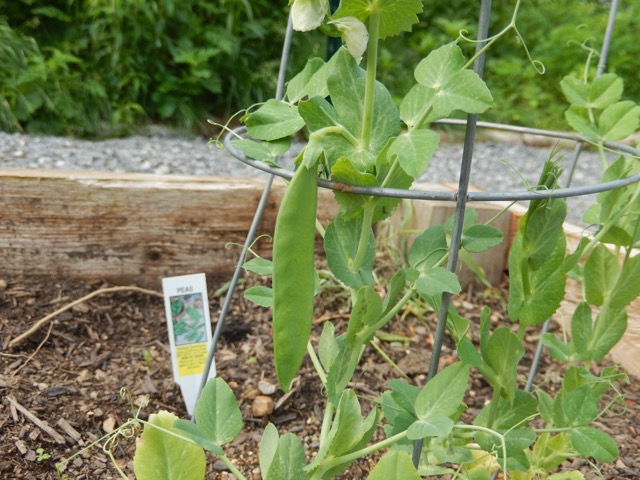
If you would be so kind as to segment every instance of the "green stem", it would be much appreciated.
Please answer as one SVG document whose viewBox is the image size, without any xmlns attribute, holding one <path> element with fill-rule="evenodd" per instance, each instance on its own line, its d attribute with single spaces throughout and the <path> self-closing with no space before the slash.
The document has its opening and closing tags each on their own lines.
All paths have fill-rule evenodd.
<svg viewBox="0 0 640 480">
<path fill-rule="evenodd" d="M 392 319 L 399 311 L 411 298 L 415 292 L 415 287 L 410 287 L 405 294 L 392 309 L 387 312 L 371 329 L 376 331 L 378 330 Z"/>
<path fill-rule="evenodd" d="M 379 38 L 381 16 L 379 12 L 375 12 L 371 14 L 369 22 L 369 36 L 367 48 L 367 57 L 365 89 L 363 121 L 361 136 L 361 147 L 368 150 L 370 142 L 373 123 L 373 114 L 375 85 L 377 70 L 378 42 Z"/>
<path fill-rule="evenodd" d="M 363 214 L 362 227 L 355 257 L 350 267 L 350 270 L 355 273 L 359 272 L 365 260 L 369 244 L 369 239 L 371 234 L 371 230 L 373 215 L 375 208 L 375 202 L 370 200 L 363 206 Z"/>
<path fill-rule="evenodd" d="M 321 467 L 318 472 L 319 477 L 315 475 L 311 478 L 321 478 L 325 472 L 336 466 L 344 464 L 349 464 L 358 459 L 375 452 L 383 448 L 390 446 L 406 437 L 407 433 L 404 431 L 395 435 L 357 451 L 341 456 L 331 458 L 321 462 Z"/>
<path fill-rule="evenodd" d="M 240 480 L 247 480 L 246 478 L 237 468 L 232 462 L 229 458 L 224 455 L 223 455 L 219 457 L 231 472 L 234 476 Z"/>
<path fill-rule="evenodd" d="M 331 401 L 327 399 L 327 403 L 325 408 L 321 430 L 319 438 L 320 449 L 325 442 L 330 431 L 333 418 L 334 411 L 334 407 Z"/>
<path fill-rule="evenodd" d="M 341 125 L 337 125 L 335 126 L 330 126 L 319 129 L 315 131 L 310 134 L 310 138 L 315 140 L 319 139 L 324 136 L 329 134 L 333 134 L 340 135 L 348 141 L 355 147 L 359 147 L 359 142 L 357 138 L 349 131 Z"/>
<path fill-rule="evenodd" d="M 322 366 L 310 341 L 307 344 L 307 351 L 314 367 L 322 383 L 326 387 L 327 380 L 327 376 Z"/>
</svg>

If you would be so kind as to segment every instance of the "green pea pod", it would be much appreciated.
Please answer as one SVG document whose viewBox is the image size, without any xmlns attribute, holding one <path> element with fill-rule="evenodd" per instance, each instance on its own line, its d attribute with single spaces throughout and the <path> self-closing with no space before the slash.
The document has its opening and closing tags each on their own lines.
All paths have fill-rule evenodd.
<svg viewBox="0 0 640 480">
<path fill-rule="evenodd" d="M 283 391 L 288 391 L 291 383 L 304 359 L 312 325 L 314 306 L 314 268 L 315 228 L 317 201 L 317 170 L 315 166 L 310 169 L 301 164 L 292 179 L 281 203 L 275 226 L 273 253 L 273 328 L 275 365 L 279 383 Z"/>
</svg>

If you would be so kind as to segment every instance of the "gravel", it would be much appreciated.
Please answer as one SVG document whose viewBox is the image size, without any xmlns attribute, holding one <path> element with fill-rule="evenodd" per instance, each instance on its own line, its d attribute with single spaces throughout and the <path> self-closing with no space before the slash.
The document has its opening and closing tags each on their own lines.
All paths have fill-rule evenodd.
<svg viewBox="0 0 640 480">
<path fill-rule="evenodd" d="M 166 175 L 170 174 L 261 177 L 267 174 L 239 162 L 225 150 L 219 149 L 203 137 L 177 135 L 162 131 L 149 135 L 143 135 L 98 141 L 91 141 L 60 137 L 0 133 L 0 168 L 86 170 L 110 172 L 133 172 Z M 479 188 L 489 191 L 523 190 L 526 184 L 536 184 L 543 161 L 549 158 L 551 147 L 532 147 L 519 142 L 486 141 L 475 144 L 471 182 Z M 456 182 L 462 150 L 462 144 L 443 144 L 436 153 L 426 173 L 420 180 L 433 183 Z M 594 184 L 598 182 L 602 172 L 601 161 L 596 153 L 588 152 L 582 154 L 572 182 L 573 186 Z M 594 201 L 594 195 L 569 200 L 569 221 L 579 223 L 586 206 Z M 565 149 L 563 164 L 567 165 L 572 153 L 570 149 Z M 284 165 L 291 165 L 292 154 L 283 158 Z M 293 155 L 302 147 L 298 144 L 292 148 Z"/>
</svg>

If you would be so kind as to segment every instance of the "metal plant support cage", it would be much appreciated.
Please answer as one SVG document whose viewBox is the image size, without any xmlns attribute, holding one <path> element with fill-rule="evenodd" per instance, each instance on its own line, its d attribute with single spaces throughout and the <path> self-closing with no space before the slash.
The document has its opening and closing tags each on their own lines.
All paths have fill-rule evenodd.
<svg viewBox="0 0 640 480">
<path fill-rule="evenodd" d="M 640 174 L 609 182 L 577 187 L 570 186 L 574 171 L 586 141 L 576 134 L 477 121 L 477 115 L 470 114 L 466 120 L 441 120 L 440 124 L 461 125 L 466 127 L 457 191 L 442 191 L 408 190 L 350 185 L 319 179 L 317 184 L 323 188 L 343 191 L 347 187 L 350 193 L 406 199 L 455 202 L 456 206 L 449 258 L 447 268 L 455 273 L 461 240 L 463 219 L 467 203 L 479 201 L 523 201 L 544 198 L 566 198 L 598 193 L 623 187 L 640 182 Z M 530 190 L 498 192 L 469 192 L 470 175 L 477 128 L 525 133 L 575 142 L 575 146 L 568 169 L 567 187 L 549 191 Z M 248 252 L 254 238 L 268 199 L 273 180 L 277 176 L 287 179 L 293 178 L 293 171 L 275 167 L 248 158 L 228 142 L 245 132 L 244 126 L 226 134 L 223 143 L 235 158 L 254 168 L 264 171 L 269 175 L 228 289 L 215 330 L 200 391 L 204 388 L 223 326 Z M 431 379 L 437 372 L 444 335 L 448 308 L 451 295 L 445 292 L 442 299 L 442 307 L 439 313 L 427 380 Z M 596 75 L 600 77 L 604 72 L 613 33 L 614 23 L 619 1 L 613 0 L 610 6 L 608 22 Z M 291 44 L 292 26 L 289 18 L 283 49 L 275 99 L 282 99 L 285 81 L 285 72 Z M 487 38 L 491 6 L 491 0 L 481 0 L 476 52 Z M 540 339 L 531 365 L 525 389 L 531 391 L 543 347 Z M 640 156 L 640 150 L 620 143 L 604 143 L 606 147 L 621 153 Z M 484 68 L 484 54 L 474 63 L 474 71 L 482 77 Z M 416 464 L 420 457 L 421 445 L 419 440 L 415 445 L 413 459 Z M 551 320 L 549 318 L 541 327 L 542 333 L 547 332 Z"/>
</svg>

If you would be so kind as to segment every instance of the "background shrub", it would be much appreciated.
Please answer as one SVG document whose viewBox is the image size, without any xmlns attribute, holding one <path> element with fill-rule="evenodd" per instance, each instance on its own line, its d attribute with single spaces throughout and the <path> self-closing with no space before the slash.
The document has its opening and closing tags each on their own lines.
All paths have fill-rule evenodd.
<svg viewBox="0 0 640 480">
<path fill-rule="evenodd" d="M 135 126 L 148 122 L 160 122 L 202 131 L 208 117 L 226 117 L 240 109 L 273 96 L 287 16 L 287 0 L 0 0 L 0 129 L 6 130 L 89 136 L 126 134 Z M 522 4 L 518 24 L 533 57 L 545 64 L 546 72 L 541 76 L 529 63 L 521 44 L 514 38 L 496 43 L 491 51 L 486 66 L 486 80 L 498 102 L 482 119 L 543 128 L 566 129 L 562 112 L 567 107 L 558 83 L 567 73 L 581 73 L 588 52 L 579 45 L 585 43 L 599 51 L 607 19 L 607 0 L 530 0 Z M 399 98 L 411 87 L 415 65 L 434 48 L 455 39 L 461 29 L 471 38 L 475 35 L 479 3 L 466 0 L 429 0 L 413 34 L 393 38 L 382 45 L 380 77 Z M 636 73 L 640 47 L 637 37 L 640 2 L 621 1 L 608 68 L 625 79 L 625 95 L 630 98 L 640 98 L 640 83 Z M 326 40 L 318 34 L 295 35 L 289 70 L 299 71 L 308 55 L 326 56 Z M 491 32 L 495 33 L 508 23 L 515 2 L 494 2 Z"/>
</svg>

